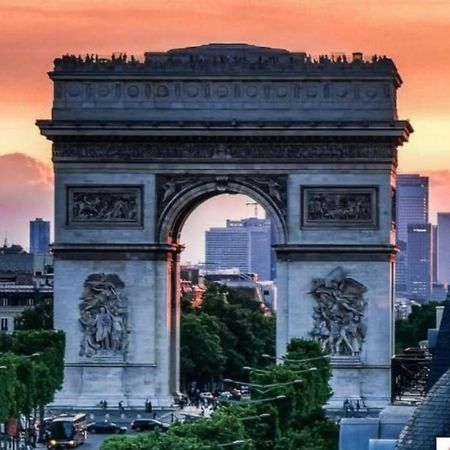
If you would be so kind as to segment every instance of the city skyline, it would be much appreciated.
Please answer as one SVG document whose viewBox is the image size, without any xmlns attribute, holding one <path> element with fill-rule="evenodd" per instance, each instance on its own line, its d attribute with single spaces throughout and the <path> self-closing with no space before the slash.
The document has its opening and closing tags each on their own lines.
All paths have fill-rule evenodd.
<svg viewBox="0 0 450 450">
<path fill-rule="evenodd" d="M 445 90 L 450 72 L 449 42 L 446 37 L 450 19 L 450 3 L 443 1 L 433 0 L 423 9 L 423 0 L 395 3 L 384 0 L 366 5 L 346 0 L 338 3 L 325 0 L 315 2 L 284 0 L 280 1 L 264 0 L 257 2 L 240 0 L 219 0 L 212 8 L 207 1 L 197 1 L 194 8 L 190 2 L 178 0 L 166 4 L 160 1 L 145 2 L 140 0 L 133 2 L 110 0 L 106 9 L 104 1 L 67 1 L 62 5 L 54 0 L 17 2 L 0 0 L 4 29 L 0 48 L 4 56 L 0 62 L 0 92 L 3 101 L 0 107 L 0 132 L 3 138 L 0 147 L 0 168 L 3 178 L 0 190 L 0 236 L 3 240 L 7 231 L 9 242 L 17 242 L 27 247 L 28 221 L 35 217 L 42 217 L 53 222 L 53 176 L 50 159 L 52 145 L 39 134 L 34 120 L 50 117 L 52 88 L 47 72 L 52 69 L 53 59 L 65 53 L 111 55 L 115 50 L 142 56 L 146 50 L 162 50 L 211 42 L 244 42 L 308 52 L 314 55 L 339 51 L 385 54 L 394 60 L 404 81 L 399 93 L 399 115 L 410 119 L 415 130 L 409 143 L 399 150 L 399 169 L 404 173 L 418 173 L 431 178 L 430 221 L 436 223 L 436 213 L 450 211 L 449 186 L 450 163 L 446 161 L 447 144 L 450 140 L 450 129 L 446 125 L 450 118 L 450 96 Z M 215 213 L 208 215 L 197 209 L 190 220 L 198 220 L 190 229 L 223 225 L 224 221 L 217 223 Z M 238 218 L 249 216 L 247 207 L 231 205 Z M 228 203 L 220 197 L 219 205 L 211 210 L 224 210 Z M 236 17 L 233 22 L 223 17 Z M 189 238 L 195 245 L 198 238 Z"/>
</svg>

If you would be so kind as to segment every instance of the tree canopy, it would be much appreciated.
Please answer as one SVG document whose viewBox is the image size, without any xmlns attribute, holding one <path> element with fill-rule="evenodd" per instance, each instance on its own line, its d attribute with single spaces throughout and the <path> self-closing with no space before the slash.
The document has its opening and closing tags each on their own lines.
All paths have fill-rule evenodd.
<svg viewBox="0 0 450 450">
<path fill-rule="evenodd" d="M 53 302 L 51 299 L 47 299 L 42 302 L 32 307 L 24 309 L 15 319 L 15 330 L 49 330 L 53 329 Z"/>
<path fill-rule="evenodd" d="M 202 385 L 211 381 L 218 381 L 224 378 L 231 378 L 242 379 L 249 375 L 242 367 L 247 366 L 263 366 L 267 362 L 260 356 L 265 353 L 274 353 L 275 343 L 275 318 L 268 315 L 262 305 L 251 298 L 223 285 L 213 284 L 206 291 L 200 308 L 191 308 L 188 303 L 184 301 L 181 322 L 181 346 L 180 361 L 181 377 L 184 382 L 196 381 Z"/>
<path fill-rule="evenodd" d="M 430 302 L 420 305 L 413 305 L 410 313 L 407 319 L 397 319 L 395 323 L 395 349 L 396 353 L 402 352 L 405 348 L 418 346 L 420 341 L 427 339 L 428 329 L 436 327 L 436 307 L 441 305 L 444 303 L 434 302 Z"/>
<path fill-rule="evenodd" d="M 30 330 L 14 332 L 12 335 L 0 334 L 0 422 L 4 422 L 9 418 L 21 413 L 29 416 L 33 408 L 47 404 L 53 400 L 55 392 L 61 388 L 63 382 L 65 337 L 63 332 L 59 331 Z"/>
<path fill-rule="evenodd" d="M 238 448 L 244 450 L 321 450 L 325 449 L 338 450 L 337 426 L 324 416 L 323 405 L 332 393 L 328 385 L 331 372 L 328 359 L 324 357 L 318 343 L 307 340 L 295 339 L 289 344 L 285 363 L 281 365 L 270 365 L 261 370 L 255 370 L 250 377 L 251 401 L 230 401 L 221 407 L 208 418 L 184 424 L 176 423 L 165 433 L 151 432 L 136 438 L 125 437 L 108 439 L 102 446 L 101 450 L 147 450 L 219 450 L 223 448 Z"/>
</svg>

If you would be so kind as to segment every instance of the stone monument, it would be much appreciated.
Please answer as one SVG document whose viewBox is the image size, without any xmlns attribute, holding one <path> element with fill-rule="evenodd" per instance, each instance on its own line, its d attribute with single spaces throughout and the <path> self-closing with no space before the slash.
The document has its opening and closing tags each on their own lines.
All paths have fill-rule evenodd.
<svg viewBox="0 0 450 450">
<path fill-rule="evenodd" d="M 345 398 L 363 399 L 368 407 L 381 408 L 390 401 L 390 364 L 392 349 L 392 308 L 395 249 L 395 182 L 398 146 L 406 141 L 412 129 L 408 122 L 397 118 L 396 93 L 402 82 L 393 61 L 385 57 L 366 58 L 361 54 L 312 57 L 305 53 L 241 44 L 214 44 L 159 52 L 147 52 L 143 60 L 118 54 L 108 58 L 66 55 L 56 59 L 50 77 L 54 84 L 52 119 L 37 121 L 42 134 L 52 141 L 55 178 L 55 325 L 67 334 L 64 387 L 55 400 L 58 405 L 90 406 L 105 398 L 111 405 L 120 400 L 131 406 L 142 406 L 148 397 L 154 405 L 169 405 L 178 391 L 179 367 L 179 236 L 188 214 L 206 199 L 222 193 L 247 194 L 264 207 L 275 224 L 279 302 L 277 322 L 277 354 L 281 357 L 291 337 L 315 337 L 332 356 L 334 394 L 329 407 L 341 408 Z"/>
</svg>

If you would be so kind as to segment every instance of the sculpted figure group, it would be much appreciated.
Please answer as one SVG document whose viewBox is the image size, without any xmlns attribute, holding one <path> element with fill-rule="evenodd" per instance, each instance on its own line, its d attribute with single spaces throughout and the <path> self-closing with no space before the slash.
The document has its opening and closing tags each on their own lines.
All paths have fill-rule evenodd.
<svg viewBox="0 0 450 450">
<path fill-rule="evenodd" d="M 136 221 L 138 217 L 137 202 L 136 193 L 89 192 L 74 192 L 72 202 L 72 216 L 74 221 Z"/>
<path fill-rule="evenodd" d="M 323 350 L 333 355 L 344 356 L 358 356 L 366 334 L 366 328 L 364 324 L 364 312 L 366 303 L 363 297 L 366 287 L 354 279 L 347 277 L 342 267 L 336 267 L 326 278 L 314 280 L 312 289 L 310 293 L 315 299 L 314 314 L 313 312 L 314 326 L 311 335 L 320 342 Z"/>
<path fill-rule="evenodd" d="M 343 221 L 347 220 L 360 221 L 364 221 L 371 220 L 372 216 L 371 198 L 371 194 L 367 193 L 363 194 L 337 194 L 331 193 L 327 194 L 317 193 L 309 193 L 308 200 L 308 220 L 322 220 Z"/>
<path fill-rule="evenodd" d="M 90 357 L 103 354 L 126 354 L 128 345 L 127 320 L 127 299 L 121 291 L 125 285 L 116 274 L 92 274 L 85 280 L 83 293 L 80 299 L 80 317 L 79 321 L 83 335 L 80 345 L 80 356 Z"/>
</svg>

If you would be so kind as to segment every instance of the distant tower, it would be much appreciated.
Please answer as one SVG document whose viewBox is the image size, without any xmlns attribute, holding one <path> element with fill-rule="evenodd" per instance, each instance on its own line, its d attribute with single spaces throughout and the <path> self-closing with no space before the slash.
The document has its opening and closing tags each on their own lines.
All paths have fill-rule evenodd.
<svg viewBox="0 0 450 450">
<path fill-rule="evenodd" d="M 395 280 L 395 284 L 397 295 L 404 295 L 408 293 L 408 279 L 410 279 L 408 272 L 409 265 L 408 258 L 408 224 L 424 224 L 428 223 L 429 190 L 429 178 L 421 176 L 418 174 L 398 174 L 397 179 L 396 212 L 397 234 L 397 244 L 400 250 L 397 256 L 397 263 Z"/>
<path fill-rule="evenodd" d="M 432 274 L 433 270 L 433 266 L 432 262 L 433 258 L 433 228 L 432 224 L 408 224 L 408 289 L 409 293 L 422 301 L 429 301 L 431 296 L 431 292 L 433 280 Z"/>
<path fill-rule="evenodd" d="M 428 223 L 429 189 L 429 178 L 421 176 L 418 174 L 398 174 L 397 179 L 397 240 L 407 242 L 408 228 L 408 224 L 419 224 Z"/>
<path fill-rule="evenodd" d="M 450 284 L 450 212 L 440 212 L 437 216 L 437 231 L 438 235 L 437 240 L 438 280 L 441 283 Z"/>
<path fill-rule="evenodd" d="M 50 221 L 45 221 L 41 218 L 37 218 L 30 222 L 30 253 L 34 254 L 45 253 L 49 253 L 50 235 Z"/>
<path fill-rule="evenodd" d="M 260 280 L 270 280 L 274 278 L 274 273 L 272 253 L 273 236 L 272 225 L 270 219 L 247 218 L 239 221 L 227 220 L 226 227 L 220 227 L 212 228 L 205 233 L 206 249 L 206 264 L 208 269 L 218 270 L 227 269 L 238 268 L 243 272 L 257 273 Z"/>
</svg>

